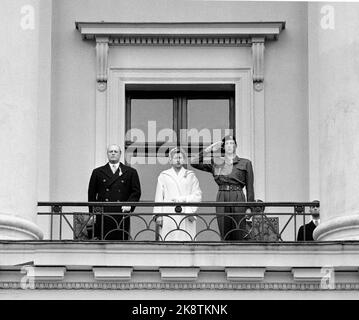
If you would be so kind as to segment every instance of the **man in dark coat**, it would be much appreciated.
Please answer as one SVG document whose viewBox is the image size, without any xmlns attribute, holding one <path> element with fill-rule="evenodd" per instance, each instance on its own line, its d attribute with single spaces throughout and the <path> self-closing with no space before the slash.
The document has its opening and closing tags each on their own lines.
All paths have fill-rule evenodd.
<svg viewBox="0 0 359 320">
<path fill-rule="evenodd" d="M 312 220 L 308 223 L 303 226 L 303 224 L 299 229 L 297 237 L 297 241 L 314 241 L 313 234 L 314 230 L 318 225 L 320 221 L 319 216 L 319 207 L 312 206 L 309 210 L 312 215 Z M 312 202 L 318 202 L 320 201 L 316 200 Z"/>
<path fill-rule="evenodd" d="M 107 150 L 107 154 L 109 162 L 105 165 L 94 169 L 91 176 L 88 189 L 88 202 L 99 201 L 109 202 L 130 201 L 139 201 L 141 194 L 141 188 L 138 174 L 136 170 L 120 162 L 121 151 L 119 145 L 110 145 Z M 134 211 L 135 207 L 121 206 L 123 207 L 110 207 L 103 206 L 104 216 L 98 214 L 95 216 L 94 233 L 94 237 L 98 239 L 111 240 L 128 240 L 130 235 L 130 215 L 110 215 L 107 213 L 129 213 Z M 92 233 L 90 230 L 88 238 L 92 238 Z M 90 207 L 91 212 L 94 210 Z M 102 229 L 102 221 L 103 223 L 103 232 Z"/>
</svg>

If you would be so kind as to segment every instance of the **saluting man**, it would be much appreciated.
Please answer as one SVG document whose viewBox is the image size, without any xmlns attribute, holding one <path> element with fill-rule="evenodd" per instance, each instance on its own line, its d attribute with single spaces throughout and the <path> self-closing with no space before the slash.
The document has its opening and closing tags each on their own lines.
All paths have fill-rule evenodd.
<svg viewBox="0 0 359 320">
<path fill-rule="evenodd" d="M 89 183 L 88 192 L 88 202 L 97 201 L 113 202 L 126 201 L 139 201 L 141 194 L 141 188 L 138 174 L 136 170 L 120 162 L 121 150 L 119 146 L 114 144 L 109 146 L 107 150 L 108 163 L 93 170 Z M 126 206 L 118 207 L 108 207 L 104 207 L 103 228 L 103 239 L 101 235 L 102 229 L 102 220 L 101 215 L 96 215 L 96 221 L 94 225 L 94 237 L 98 239 L 111 240 L 128 240 L 130 235 L 130 217 L 128 214 L 120 215 L 107 215 L 108 212 L 112 213 L 117 212 L 129 213 L 134 211 L 135 207 Z"/>
</svg>

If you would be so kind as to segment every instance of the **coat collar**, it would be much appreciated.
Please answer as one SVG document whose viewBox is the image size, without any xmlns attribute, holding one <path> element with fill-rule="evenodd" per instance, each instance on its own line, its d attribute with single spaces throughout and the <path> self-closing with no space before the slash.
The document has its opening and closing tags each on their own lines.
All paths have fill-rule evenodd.
<svg viewBox="0 0 359 320">
<path fill-rule="evenodd" d="M 172 167 L 170 167 L 172 168 L 162 171 L 162 174 L 170 176 L 176 179 L 180 178 L 182 177 L 187 178 L 188 174 L 192 172 L 191 170 L 185 169 L 183 166 L 177 175 L 176 170 Z"/>
<path fill-rule="evenodd" d="M 113 176 L 113 172 L 112 171 L 109 163 L 107 163 L 107 164 L 100 168 L 100 170 L 104 173 L 109 177 L 112 177 Z"/>
<path fill-rule="evenodd" d="M 110 164 L 108 163 L 102 167 L 101 166 L 101 171 L 107 175 L 107 176 L 112 178 L 114 176 L 118 177 L 123 175 L 123 174 L 127 173 L 128 169 L 127 165 L 126 167 L 121 161 L 118 169 L 114 175 L 113 173 Z"/>
<path fill-rule="evenodd" d="M 237 156 L 239 155 L 235 155 L 235 157 L 233 159 L 233 164 L 239 163 L 238 162 L 242 159 Z M 222 160 L 221 164 L 223 165 L 227 162 L 226 161 L 225 162 L 226 158 L 222 156 L 221 158 L 220 156 L 221 162 Z"/>
<path fill-rule="evenodd" d="M 238 155 L 235 155 L 234 159 L 233 157 L 233 164 L 238 163 L 240 161 L 240 157 L 239 159 Z M 225 160 L 225 156 L 223 159 Z"/>
<path fill-rule="evenodd" d="M 177 177 L 175 178 L 179 178 L 185 175 L 186 171 L 187 170 L 183 167 L 181 167 L 180 171 L 179 171 L 177 175 L 177 173 L 173 167 L 171 167 L 168 171 L 168 173 L 172 176 Z"/>
</svg>

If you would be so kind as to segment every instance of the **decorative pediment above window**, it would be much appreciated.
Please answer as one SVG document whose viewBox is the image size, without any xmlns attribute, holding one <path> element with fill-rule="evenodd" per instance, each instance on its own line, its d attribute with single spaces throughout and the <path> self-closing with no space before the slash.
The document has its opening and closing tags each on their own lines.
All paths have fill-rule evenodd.
<svg viewBox="0 0 359 320">
<path fill-rule="evenodd" d="M 108 50 L 110 46 L 122 45 L 173 46 L 252 46 L 253 68 L 253 80 L 256 90 L 262 90 L 264 78 L 264 41 L 277 40 L 280 33 L 285 27 L 285 21 L 278 22 L 235 22 L 191 23 L 187 22 L 177 23 L 126 23 L 104 22 L 75 22 L 76 28 L 81 34 L 83 40 L 92 40 L 96 41 L 97 66 L 97 80 L 99 90 L 105 90 L 107 81 Z"/>
<path fill-rule="evenodd" d="M 98 37 L 108 37 L 111 44 L 129 44 L 134 45 L 149 44 L 158 45 L 162 44 L 167 45 L 198 45 L 202 44 L 223 45 L 250 44 L 252 37 L 261 37 L 267 40 L 276 40 L 279 34 L 285 27 L 285 22 L 239 22 L 189 23 L 184 22 L 180 23 L 121 23 L 99 22 L 75 22 L 76 27 L 80 32 L 84 40 L 93 40 Z"/>
</svg>

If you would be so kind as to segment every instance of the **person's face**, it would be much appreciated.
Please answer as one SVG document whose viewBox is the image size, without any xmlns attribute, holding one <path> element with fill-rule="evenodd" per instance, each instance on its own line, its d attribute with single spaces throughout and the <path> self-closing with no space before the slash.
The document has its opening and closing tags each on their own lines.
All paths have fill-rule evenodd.
<svg viewBox="0 0 359 320">
<path fill-rule="evenodd" d="M 181 168 L 184 164 L 184 157 L 182 153 L 175 153 L 171 161 L 172 166 L 176 168 Z"/>
<path fill-rule="evenodd" d="M 320 208 L 318 207 L 310 207 L 310 209 L 309 210 L 313 218 L 318 219 L 319 217 Z"/>
<path fill-rule="evenodd" d="M 108 159 L 110 163 L 117 163 L 119 162 L 121 153 L 119 147 L 114 145 L 115 146 L 110 146 L 107 151 L 107 153 Z"/>
<path fill-rule="evenodd" d="M 236 150 L 236 144 L 234 140 L 226 140 L 224 144 L 224 148 L 225 154 L 234 154 Z"/>
</svg>

